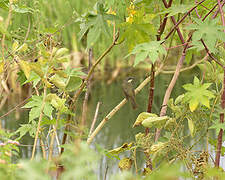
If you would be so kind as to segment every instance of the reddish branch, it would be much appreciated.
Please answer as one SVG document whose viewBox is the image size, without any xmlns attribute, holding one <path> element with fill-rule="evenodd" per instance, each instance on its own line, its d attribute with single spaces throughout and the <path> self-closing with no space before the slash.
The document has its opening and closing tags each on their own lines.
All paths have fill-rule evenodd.
<svg viewBox="0 0 225 180">
<path fill-rule="evenodd" d="M 220 161 L 221 152 L 222 144 L 223 129 L 221 128 L 218 135 L 217 142 L 217 148 L 215 162 L 215 167 L 219 167 Z M 221 98 L 221 106 L 223 110 L 225 107 L 225 66 L 223 66 L 224 74 L 223 88 L 223 92 Z M 224 15 L 222 8 L 222 6 L 220 2 L 220 0 L 218 0 L 218 4 L 220 13 L 221 15 L 221 19 L 223 26 L 225 26 Z M 220 113 L 220 123 L 224 123 L 224 113 Z M 225 30 L 224 31 L 225 33 Z M 225 47 L 225 44 L 224 45 Z"/>
<path fill-rule="evenodd" d="M 220 129 L 217 140 L 217 148 L 215 162 L 215 166 L 218 167 L 219 167 L 220 159 L 222 144 L 223 129 Z M 223 87 L 223 92 L 221 98 L 221 106 L 223 110 L 225 107 L 225 65 L 223 69 L 224 70 L 224 74 Z M 220 113 L 220 123 L 224 123 L 224 113 Z"/>
<path fill-rule="evenodd" d="M 155 37 L 157 37 L 157 41 L 160 41 L 162 33 L 164 32 L 166 24 L 168 17 L 167 17 L 169 13 L 166 13 L 165 17 L 164 15 L 163 23 L 161 23 L 159 28 L 158 31 L 158 35 Z M 172 3 L 173 0 L 170 0 L 168 4 L 167 4 L 166 0 L 163 0 L 164 6 L 167 8 L 171 7 Z"/>
</svg>

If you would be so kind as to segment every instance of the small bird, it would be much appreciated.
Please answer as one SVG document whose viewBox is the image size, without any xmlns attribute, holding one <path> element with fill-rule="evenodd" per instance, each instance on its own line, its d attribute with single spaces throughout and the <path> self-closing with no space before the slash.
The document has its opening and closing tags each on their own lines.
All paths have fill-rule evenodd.
<svg viewBox="0 0 225 180">
<path fill-rule="evenodd" d="M 133 83 L 134 78 L 130 77 L 129 77 L 125 79 L 122 84 L 123 91 L 127 100 L 130 100 L 131 104 L 133 109 L 136 109 L 137 108 L 137 104 L 135 100 L 135 94 L 134 90 Z"/>
</svg>

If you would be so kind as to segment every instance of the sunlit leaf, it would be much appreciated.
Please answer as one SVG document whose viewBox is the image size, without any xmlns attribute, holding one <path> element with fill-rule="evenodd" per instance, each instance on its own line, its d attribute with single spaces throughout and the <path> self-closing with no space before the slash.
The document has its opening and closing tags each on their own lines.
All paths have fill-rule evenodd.
<svg viewBox="0 0 225 180">
<path fill-rule="evenodd" d="M 199 104 L 201 104 L 209 108 L 210 108 L 209 101 L 210 99 L 215 97 L 212 91 L 207 90 L 211 85 L 211 83 L 206 83 L 202 84 L 197 77 L 194 77 L 194 83 L 192 84 L 187 84 L 183 85 L 183 88 L 187 91 L 184 96 L 183 99 L 184 102 L 188 102 L 189 103 L 189 107 L 191 111 L 191 112 L 195 111 Z"/>
<path fill-rule="evenodd" d="M 200 102 L 196 99 L 191 99 L 189 102 L 189 106 L 192 113 L 195 109 L 196 109 L 199 103 Z"/>
</svg>

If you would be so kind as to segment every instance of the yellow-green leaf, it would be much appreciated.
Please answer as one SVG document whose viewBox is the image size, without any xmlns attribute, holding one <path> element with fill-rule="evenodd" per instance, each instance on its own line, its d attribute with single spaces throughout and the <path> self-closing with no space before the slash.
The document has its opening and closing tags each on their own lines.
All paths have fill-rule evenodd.
<svg viewBox="0 0 225 180">
<path fill-rule="evenodd" d="M 149 128 L 154 127 L 158 128 L 162 128 L 165 124 L 168 119 L 169 121 L 169 117 L 167 116 L 164 116 L 160 117 L 150 117 L 144 120 L 142 123 L 143 126 Z"/>
<path fill-rule="evenodd" d="M 148 118 L 151 117 L 158 117 L 158 115 L 153 113 L 143 112 L 139 114 L 134 124 L 133 123 L 133 128 L 137 126 L 141 125 L 142 121 L 143 121 Z"/>
<path fill-rule="evenodd" d="M 19 60 L 19 65 L 22 70 L 24 73 L 27 79 L 29 79 L 31 70 L 30 64 L 28 62 L 21 60 Z"/>
<path fill-rule="evenodd" d="M 203 96 L 201 98 L 201 103 L 207 107 L 210 108 L 209 99 L 207 97 Z"/>
<path fill-rule="evenodd" d="M 65 89 L 66 85 L 64 81 L 62 80 L 63 79 L 58 76 L 58 75 L 54 75 L 50 78 L 50 82 L 51 82 L 57 87 L 61 89 Z"/>
<path fill-rule="evenodd" d="M 189 103 L 189 107 L 192 113 L 195 109 L 196 109 L 199 103 L 197 99 L 191 99 Z"/>
</svg>

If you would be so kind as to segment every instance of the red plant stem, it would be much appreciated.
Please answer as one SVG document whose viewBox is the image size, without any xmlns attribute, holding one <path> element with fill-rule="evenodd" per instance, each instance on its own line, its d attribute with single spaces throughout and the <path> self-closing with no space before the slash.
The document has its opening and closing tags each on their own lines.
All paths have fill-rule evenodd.
<svg viewBox="0 0 225 180">
<path fill-rule="evenodd" d="M 219 12 L 219 7 L 218 9 L 214 14 L 212 18 L 215 19 L 213 18 L 217 18 L 216 17 Z M 225 0 L 223 0 L 223 2 L 221 6 L 223 7 L 225 3 Z"/>
<path fill-rule="evenodd" d="M 166 16 L 170 13 L 166 13 L 163 20 L 163 23 L 161 23 L 159 28 L 158 31 L 158 35 L 155 37 L 157 37 L 157 41 L 160 41 L 162 33 L 163 33 L 165 28 L 168 17 Z M 166 0 L 163 0 L 164 6 L 167 8 L 171 7 L 172 3 L 173 0 L 170 0 L 168 4 L 167 4 Z"/>
<path fill-rule="evenodd" d="M 151 73 L 150 87 L 149 92 L 148 106 L 147 111 L 148 112 L 150 113 L 152 111 L 152 107 L 154 95 L 154 87 L 155 73 L 154 64 L 152 64 Z M 149 132 L 149 128 L 146 128 L 145 131 L 146 136 Z"/>
<path fill-rule="evenodd" d="M 217 146 L 215 162 L 215 167 L 219 167 L 220 161 L 221 152 L 222 144 L 223 129 L 221 128 L 218 135 L 217 142 Z M 223 66 L 224 74 L 223 88 L 223 92 L 221 98 L 221 106 L 223 110 L 225 107 L 225 66 Z M 222 8 L 222 6 L 220 2 L 220 0 L 218 0 L 218 5 L 221 16 L 221 20 L 224 27 L 225 26 L 224 15 Z M 220 123 L 224 123 L 224 113 L 220 113 Z M 225 44 L 224 42 L 224 46 L 225 48 Z M 225 30 L 224 31 L 225 33 Z"/>
<path fill-rule="evenodd" d="M 185 41 L 179 28 L 177 27 L 176 29 L 179 37 L 182 43 L 185 43 Z M 170 0 L 168 4 L 167 4 L 166 0 L 162 0 L 165 7 L 167 8 L 171 7 L 172 3 L 172 0 Z M 171 19 L 174 25 L 178 24 L 177 23 L 173 15 L 171 18 Z M 162 32 L 165 30 L 163 29 L 164 30 L 160 33 L 159 34 L 161 37 Z M 167 18 L 168 13 L 164 16 Z M 157 36 L 157 41 L 161 40 L 160 39 L 159 37 L 159 40 Z"/>
<path fill-rule="evenodd" d="M 220 161 L 220 157 L 221 153 L 222 143 L 223 129 L 220 129 L 217 140 L 217 147 L 216 154 L 215 163 L 215 167 L 219 167 Z M 225 107 L 225 66 L 223 67 L 224 73 L 223 88 L 223 92 L 221 98 L 221 106 L 223 110 Z M 224 123 L 224 113 L 220 113 L 220 123 Z"/>
</svg>

